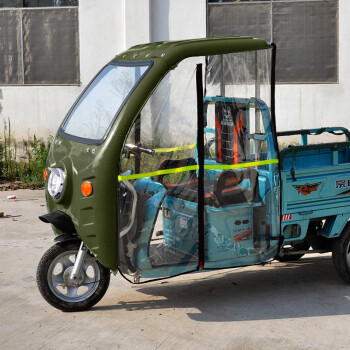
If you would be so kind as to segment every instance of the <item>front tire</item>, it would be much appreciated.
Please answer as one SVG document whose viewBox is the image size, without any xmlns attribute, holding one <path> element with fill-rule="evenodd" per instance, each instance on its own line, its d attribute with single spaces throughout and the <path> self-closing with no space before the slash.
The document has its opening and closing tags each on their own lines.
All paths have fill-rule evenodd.
<svg viewBox="0 0 350 350">
<path fill-rule="evenodd" d="M 89 309 L 102 299 L 108 288 L 110 280 L 110 271 L 99 263 L 95 257 L 88 253 L 86 256 L 82 266 L 81 272 L 76 280 L 71 280 L 69 276 L 74 264 L 80 246 L 80 242 L 60 242 L 49 248 L 40 260 L 37 271 L 37 284 L 40 292 L 43 297 L 49 304 L 58 309 L 67 312 L 81 311 Z"/>
<path fill-rule="evenodd" d="M 350 223 L 345 228 L 342 234 L 334 243 L 332 251 L 332 258 L 334 266 L 338 274 L 345 282 L 350 283 Z"/>
</svg>

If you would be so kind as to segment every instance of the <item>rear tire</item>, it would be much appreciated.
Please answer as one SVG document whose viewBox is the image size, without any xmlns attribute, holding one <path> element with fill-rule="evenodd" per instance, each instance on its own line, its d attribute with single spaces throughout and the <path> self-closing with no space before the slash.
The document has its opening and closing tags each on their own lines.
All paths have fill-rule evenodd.
<svg viewBox="0 0 350 350">
<path fill-rule="evenodd" d="M 341 235 L 334 243 L 332 251 L 332 258 L 334 266 L 338 274 L 345 282 L 350 283 L 350 224 L 348 224 Z"/>
<path fill-rule="evenodd" d="M 102 299 L 108 288 L 110 280 L 110 271 L 99 263 L 94 256 L 89 253 L 87 254 L 83 263 L 82 270 L 76 281 L 68 278 L 80 246 L 80 242 L 69 242 L 60 242 L 49 248 L 40 260 L 37 271 L 37 284 L 40 292 L 43 297 L 49 304 L 58 309 L 67 312 L 83 311 L 89 309 Z"/>
</svg>

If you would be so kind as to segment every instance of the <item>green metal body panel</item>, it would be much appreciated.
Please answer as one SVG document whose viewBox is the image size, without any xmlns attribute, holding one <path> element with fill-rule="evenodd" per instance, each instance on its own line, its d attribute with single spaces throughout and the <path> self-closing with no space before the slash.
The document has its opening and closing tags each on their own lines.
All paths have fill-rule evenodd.
<svg viewBox="0 0 350 350">
<path fill-rule="evenodd" d="M 51 198 L 46 189 L 47 208 L 49 212 L 60 210 L 70 216 L 80 237 L 86 245 L 96 256 L 102 264 L 113 271 L 117 270 L 117 177 L 119 173 L 119 163 L 125 140 L 129 131 L 142 108 L 156 87 L 169 70 L 173 69 L 179 62 L 188 57 L 220 54 L 256 50 L 268 49 L 272 47 L 265 41 L 248 37 L 227 37 L 223 38 L 216 38 L 154 43 L 135 46 L 115 57 L 116 61 L 138 62 L 143 61 L 153 61 L 153 66 L 137 86 L 121 110 L 104 142 L 99 145 L 91 145 L 68 140 L 56 135 L 49 152 L 47 163 L 48 167 L 63 167 L 67 173 L 66 181 L 62 196 L 58 199 Z M 84 181 L 91 181 L 94 190 L 90 197 L 84 197 L 81 192 L 81 186 Z M 55 234 L 61 234 L 58 230 L 54 229 Z"/>
</svg>

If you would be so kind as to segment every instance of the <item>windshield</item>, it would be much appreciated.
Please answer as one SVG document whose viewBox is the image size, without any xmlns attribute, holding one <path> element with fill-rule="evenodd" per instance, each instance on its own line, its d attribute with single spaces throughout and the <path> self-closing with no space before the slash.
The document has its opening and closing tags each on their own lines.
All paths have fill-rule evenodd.
<svg viewBox="0 0 350 350">
<path fill-rule="evenodd" d="M 92 140 L 102 140 L 123 104 L 151 65 L 151 62 L 143 62 L 139 64 L 130 66 L 121 63 L 113 64 L 106 66 L 88 87 L 74 107 L 61 129 L 64 133 L 74 137 Z"/>
</svg>

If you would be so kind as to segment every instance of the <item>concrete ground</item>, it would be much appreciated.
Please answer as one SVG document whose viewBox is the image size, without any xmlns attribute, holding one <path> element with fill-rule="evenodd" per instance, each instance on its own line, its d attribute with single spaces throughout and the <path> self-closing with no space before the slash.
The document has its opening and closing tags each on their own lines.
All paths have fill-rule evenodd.
<svg viewBox="0 0 350 350">
<path fill-rule="evenodd" d="M 78 313 L 63 313 L 53 308 L 44 301 L 37 288 L 35 278 L 38 261 L 52 242 L 53 235 L 49 225 L 41 223 L 36 217 L 46 212 L 43 191 L 19 190 L 12 192 L 0 192 L 0 212 L 5 212 L 5 217 L 0 219 L 0 349 L 199 349 L 350 349 L 350 285 L 346 285 L 334 272 L 330 255 L 302 258 L 299 262 L 286 264 L 275 262 L 264 267 L 249 267 L 191 275 L 145 285 L 131 285 L 119 276 L 113 277 L 108 291 L 100 303 L 89 311 Z M 9 194 L 16 194 L 17 200 L 7 200 Z"/>
</svg>

